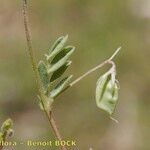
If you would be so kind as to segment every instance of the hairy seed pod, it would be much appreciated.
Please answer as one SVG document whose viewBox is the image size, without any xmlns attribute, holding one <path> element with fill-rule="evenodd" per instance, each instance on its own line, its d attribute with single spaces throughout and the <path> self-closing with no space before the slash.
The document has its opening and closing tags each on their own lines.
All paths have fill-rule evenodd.
<svg viewBox="0 0 150 150">
<path fill-rule="evenodd" d="M 113 81 L 112 75 L 107 73 L 105 74 L 99 78 L 98 83 L 97 81 L 96 94 L 96 103 L 98 107 L 105 111 L 110 115 L 112 115 L 115 109 L 118 99 L 118 89 L 119 91 L 118 85 L 116 81 L 117 80 Z"/>
</svg>

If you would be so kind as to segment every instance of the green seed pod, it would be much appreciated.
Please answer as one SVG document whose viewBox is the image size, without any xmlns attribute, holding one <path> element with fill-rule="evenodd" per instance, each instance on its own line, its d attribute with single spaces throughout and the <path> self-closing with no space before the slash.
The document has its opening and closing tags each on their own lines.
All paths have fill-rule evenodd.
<svg viewBox="0 0 150 150">
<path fill-rule="evenodd" d="M 98 107 L 105 111 L 110 115 L 112 115 L 115 109 L 118 99 L 118 91 L 119 89 L 117 84 L 112 77 L 112 74 L 107 74 L 107 73 L 100 77 L 100 78 L 97 83 L 96 92 L 96 103 Z"/>
</svg>

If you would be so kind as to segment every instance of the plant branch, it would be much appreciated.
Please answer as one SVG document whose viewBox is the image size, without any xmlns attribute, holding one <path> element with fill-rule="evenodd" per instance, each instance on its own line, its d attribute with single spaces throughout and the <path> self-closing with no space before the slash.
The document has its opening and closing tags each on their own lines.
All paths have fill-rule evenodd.
<svg viewBox="0 0 150 150">
<path fill-rule="evenodd" d="M 114 59 L 114 58 L 118 53 L 121 49 L 121 47 L 119 47 L 108 60 L 110 60 L 110 61 Z"/>
<path fill-rule="evenodd" d="M 101 68 L 105 65 L 108 64 L 112 64 L 113 67 L 115 67 L 115 65 L 113 61 L 112 60 L 117 54 L 120 50 L 121 48 L 120 46 L 113 54 L 111 57 L 100 64 L 93 68 L 88 71 L 79 77 L 71 83 L 70 82 L 70 87 L 74 86 L 74 85 L 90 74 L 94 72 L 100 68 Z"/>
<path fill-rule="evenodd" d="M 62 137 L 59 133 L 59 130 L 56 124 L 55 118 L 52 112 L 50 112 L 49 116 L 52 116 L 50 117 L 51 121 L 51 125 L 55 133 L 59 140 L 60 141 L 62 141 Z M 66 149 L 66 148 L 65 147 L 65 149 Z"/>
<path fill-rule="evenodd" d="M 37 86 L 40 98 L 41 98 L 41 102 L 43 106 L 45 114 L 46 114 L 46 118 L 47 117 L 52 128 L 54 133 L 57 138 L 57 139 L 61 141 L 62 139 L 61 135 L 59 131 L 53 116 L 52 112 L 47 112 L 44 105 L 44 100 L 45 100 L 43 92 L 42 85 L 40 80 L 38 71 L 35 57 L 33 51 L 31 36 L 31 32 L 29 26 L 28 12 L 27 9 L 27 0 L 23 0 L 23 16 L 25 31 L 27 43 L 28 51 L 32 66 L 33 70 L 35 75 L 36 81 Z M 68 150 L 63 146 L 60 148 L 63 150 Z"/>
<path fill-rule="evenodd" d="M 76 79 L 67 86 L 60 94 L 59 92 L 59 95 L 58 95 L 54 98 L 57 98 L 62 93 L 71 87 L 72 87 L 80 81 L 92 73 L 101 68 L 107 64 L 111 64 L 112 65 L 112 69 L 111 72 L 112 70 L 115 71 L 116 66 L 114 62 L 112 61 L 114 58 L 118 53 L 121 49 L 121 47 L 119 47 L 112 55 L 111 57 L 101 63 L 95 67 L 91 69 Z"/>
</svg>

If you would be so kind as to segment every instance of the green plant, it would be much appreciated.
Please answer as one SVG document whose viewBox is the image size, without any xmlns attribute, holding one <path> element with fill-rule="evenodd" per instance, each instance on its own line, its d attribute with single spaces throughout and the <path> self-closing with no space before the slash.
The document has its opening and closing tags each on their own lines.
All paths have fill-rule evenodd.
<svg viewBox="0 0 150 150">
<path fill-rule="evenodd" d="M 28 49 L 29 54 L 33 70 L 35 75 L 38 91 L 38 95 L 40 102 L 40 107 L 44 112 L 49 121 L 50 124 L 52 128 L 57 139 L 61 141 L 63 139 L 56 125 L 53 113 L 52 106 L 57 96 L 76 84 L 84 78 L 95 71 L 99 69 L 107 64 L 111 64 L 112 66 L 109 71 L 108 71 L 103 75 L 100 78 L 97 83 L 96 90 L 96 103 L 98 107 L 106 111 L 110 116 L 111 117 L 115 109 L 117 101 L 118 101 L 118 92 L 119 88 L 118 86 L 118 82 L 116 79 L 116 66 L 113 60 L 113 59 L 119 51 L 120 49 L 119 47 L 112 56 L 97 66 L 91 69 L 87 72 L 75 80 L 71 82 L 72 76 L 72 75 L 65 77 L 60 81 L 59 81 L 66 69 L 71 65 L 71 61 L 69 59 L 72 53 L 74 52 L 75 48 L 74 46 L 65 46 L 65 44 L 68 38 L 68 36 L 63 36 L 57 39 L 56 41 L 49 51 L 45 56 L 45 61 L 41 60 L 38 65 L 37 65 L 32 45 L 31 34 L 29 26 L 29 23 L 27 9 L 27 0 L 23 0 L 23 13 L 25 30 Z M 63 150 L 67 150 L 67 149 L 64 145 L 60 148 Z"/>
<path fill-rule="evenodd" d="M 0 150 L 4 149 L 3 148 L 3 142 L 5 142 L 7 138 L 12 137 L 13 133 L 14 132 L 12 128 L 13 124 L 13 121 L 11 119 L 7 119 L 2 125 L 1 127 L 0 136 Z"/>
</svg>

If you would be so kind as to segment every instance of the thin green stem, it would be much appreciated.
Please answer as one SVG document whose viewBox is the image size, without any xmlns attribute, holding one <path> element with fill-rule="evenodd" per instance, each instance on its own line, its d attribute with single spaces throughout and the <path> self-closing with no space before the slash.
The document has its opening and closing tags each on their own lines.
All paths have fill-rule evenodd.
<svg viewBox="0 0 150 150">
<path fill-rule="evenodd" d="M 114 58 L 118 53 L 121 49 L 121 47 L 119 47 L 112 55 L 111 57 L 101 63 L 95 67 L 89 70 L 85 73 L 79 77 L 69 84 L 69 86 L 67 86 L 60 94 L 59 92 L 59 96 L 58 94 L 57 97 L 60 96 L 61 93 L 62 93 L 71 87 L 72 87 L 86 77 L 92 73 L 96 71 L 101 68 L 107 64 L 111 64 L 114 69 L 112 70 L 115 70 L 115 66 L 116 67 L 114 62 L 112 61 Z"/>
<path fill-rule="evenodd" d="M 76 84 L 84 78 L 95 71 L 102 67 L 109 62 L 107 60 L 97 66 L 91 69 L 76 79 L 72 82 L 70 83 L 70 87 L 74 86 Z"/>
<path fill-rule="evenodd" d="M 121 49 L 121 47 L 117 48 L 117 49 L 113 54 L 108 60 L 110 60 L 110 61 L 114 59 L 114 57 L 118 54 Z"/>
<path fill-rule="evenodd" d="M 101 63 L 95 67 L 91 69 L 76 79 L 71 83 L 70 82 L 70 87 L 74 86 L 76 84 L 84 78 L 86 77 L 97 70 L 103 67 L 104 65 L 109 64 L 113 64 L 111 65 L 115 67 L 115 65 L 113 61 L 112 60 L 117 54 L 120 50 L 121 48 L 120 46 L 113 54 L 110 58 Z"/>
<path fill-rule="evenodd" d="M 26 37 L 28 50 L 29 55 L 32 66 L 35 76 L 36 82 L 38 89 L 40 92 L 41 93 L 42 93 L 41 84 L 39 78 L 38 71 L 35 58 L 34 53 L 32 46 L 31 34 L 30 29 L 28 23 L 29 25 L 29 21 L 27 11 L 27 0 L 23 0 L 23 10 L 24 24 Z"/>
<path fill-rule="evenodd" d="M 44 94 L 43 90 L 39 75 L 37 66 L 35 56 L 33 52 L 34 52 L 33 50 L 31 36 L 31 32 L 29 26 L 29 22 L 27 8 L 27 0 L 23 0 L 23 12 L 24 24 L 26 37 L 28 49 L 29 56 L 31 61 L 32 67 L 35 75 L 36 81 L 37 86 L 40 98 L 41 98 L 41 102 L 43 106 L 45 114 L 48 119 L 51 126 L 55 135 L 57 138 L 57 139 L 61 141 L 62 139 L 62 137 L 59 131 L 55 121 L 52 112 L 51 113 L 46 111 L 44 104 L 44 100 L 45 100 L 44 96 L 43 92 Z M 61 150 L 67 150 L 65 146 L 61 146 Z"/>
</svg>

